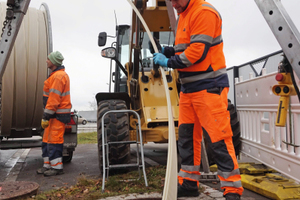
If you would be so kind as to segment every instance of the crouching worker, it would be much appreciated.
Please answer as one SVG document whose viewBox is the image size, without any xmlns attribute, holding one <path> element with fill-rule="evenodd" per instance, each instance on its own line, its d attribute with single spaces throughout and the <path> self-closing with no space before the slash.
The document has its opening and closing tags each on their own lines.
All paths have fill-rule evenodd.
<svg viewBox="0 0 300 200">
<path fill-rule="evenodd" d="M 71 111 L 70 88 L 70 82 L 68 74 L 65 71 L 65 67 L 61 64 L 64 58 L 60 52 L 56 51 L 49 54 L 46 62 L 48 68 L 52 71 L 48 79 L 44 82 L 43 97 L 44 111 L 42 120 L 41 125 L 44 130 L 42 145 L 42 155 L 44 162 L 43 167 L 37 170 L 37 174 L 44 174 L 44 176 L 52 176 L 56 175 L 63 174 L 63 165 L 62 161 L 63 157 L 62 152 L 63 154 L 64 132 L 66 123 L 70 122 L 71 116 L 70 111 Z"/>
</svg>

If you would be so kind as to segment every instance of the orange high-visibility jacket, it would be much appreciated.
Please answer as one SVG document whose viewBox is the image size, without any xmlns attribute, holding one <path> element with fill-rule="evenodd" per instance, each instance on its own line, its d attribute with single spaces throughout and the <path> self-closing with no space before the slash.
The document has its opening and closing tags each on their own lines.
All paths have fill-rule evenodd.
<svg viewBox="0 0 300 200">
<path fill-rule="evenodd" d="M 226 71 L 225 59 L 223 51 L 222 26 L 222 20 L 220 15 L 216 9 L 210 4 L 202 0 L 190 0 L 190 1 L 185 11 L 179 14 L 177 25 L 175 44 L 174 49 L 175 55 L 170 57 L 168 63 L 168 67 L 178 69 L 183 92 L 193 92 L 216 87 L 229 87 L 228 78 Z"/>
<path fill-rule="evenodd" d="M 49 120 L 49 118 L 56 118 L 60 121 L 64 123 L 68 123 L 70 120 L 70 115 L 72 104 L 71 106 L 70 91 L 70 82 L 68 74 L 65 71 L 65 69 L 62 65 L 55 70 L 51 73 L 47 80 L 44 83 L 43 99 L 44 105 L 44 114 L 43 118 Z"/>
</svg>

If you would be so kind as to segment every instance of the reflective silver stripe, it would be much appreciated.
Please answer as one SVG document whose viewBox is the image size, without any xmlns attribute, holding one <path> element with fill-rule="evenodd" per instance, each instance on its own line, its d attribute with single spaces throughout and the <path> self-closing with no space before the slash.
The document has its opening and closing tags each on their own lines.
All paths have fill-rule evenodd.
<svg viewBox="0 0 300 200">
<path fill-rule="evenodd" d="M 179 176 L 183 178 L 189 178 L 194 180 L 197 181 L 200 179 L 200 175 L 187 173 L 182 171 L 180 171 L 178 175 Z"/>
<path fill-rule="evenodd" d="M 71 112 L 71 109 L 57 109 L 56 113 L 66 113 Z"/>
<path fill-rule="evenodd" d="M 223 41 L 222 35 L 219 36 L 213 39 L 212 44 L 212 46 L 220 43 Z"/>
<path fill-rule="evenodd" d="M 182 51 L 183 51 L 188 47 L 191 45 L 187 43 L 183 43 L 181 44 L 175 45 L 174 48 L 175 52 Z"/>
<path fill-rule="evenodd" d="M 236 169 L 230 172 L 223 172 L 219 170 L 218 171 L 218 175 L 224 178 L 225 179 L 226 179 L 231 176 L 238 175 L 240 175 L 240 170 L 238 169 Z"/>
<path fill-rule="evenodd" d="M 47 92 L 43 91 L 43 95 L 49 96 L 49 92 Z"/>
<path fill-rule="evenodd" d="M 52 115 L 55 114 L 55 111 L 47 109 L 44 109 L 44 112 Z"/>
<path fill-rule="evenodd" d="M 60 158 L 57 158 L 53 160 L 50 161 L 51 165 L 52 168 L 57 169 L 63 169 L 62 158 L 63 157 L 58 157 Z"/>
<path fill-rule="evenodd" d="M 192 35 L 190 39 L 190 43 L 201 42 L 201 43 L 204 42 L 211 44 L 212 44 L 213 40 L 213 37 L 212 37 L 208 35 L 201 34 L 199 35 Z"/>
<path fill-rule="evenodd" d="M 61 96 L 65 96 L 70 95 L 70 91 L 64 93 L 62 93 Z"/>
<path fill-rule="evenodd" d="M 49 92 L 55 93 L 61 96 L 61 92 L 57 90 L 52 88 L 52 89 L 49 90 Z"/>
<path fill-rule="evenodd" d="M 226 68 L 221 68 L 223 69 L 220 69 L 216 71 L 207 72 L 205 73 L 192 76 L 183 78 L 180 78 L 181 85 L 182 84 L 184 84 L 197 81 L 200 80 L 212 78 L 214 78 L 227 73 L 226 70 Z"/>
<path fill-rule="evenodd" d="M 51 166 L 49 161 L 49 157 L 43 157 L 44 162 L 43 167 L 48 168 L 52 167 Z"/>
<path fill-rule="evenodd" d="M 198 171 L 199 173 L 200 169 L 200 165 L 195 166 L 187 165 L 181 165 L 181 169 L 187 171 L 192 171 L 190 172 L 194 171 Z"/>
<path fill-rule="evenodd" d="M 180 54 L 179 57 L 181 59 L 182 63 L 186 65 L 188 67 L 194 64 L 192 63 L 188 60 L 188 59 L 185 54 L 185 52 L 184 52 Z"/>
<path fill-rule="evenodd" d="M 220 181 L 220 186 L 223 187 L 233 187 L 237 188 L 242 187 L 242 185 L 241 181 L 230 182 L 226 181 Z"/>
<path fill-rule="evenodd" d="M 217 11 L 219 10 L 215 10 L 217 9 L 211 5 L 207 4 L 201 4 L 204 6 L 211 8 L 215 11 L 216 11 L 221 19 L 222 21 L 222 18 L 219 12 Z"/>
</svg>

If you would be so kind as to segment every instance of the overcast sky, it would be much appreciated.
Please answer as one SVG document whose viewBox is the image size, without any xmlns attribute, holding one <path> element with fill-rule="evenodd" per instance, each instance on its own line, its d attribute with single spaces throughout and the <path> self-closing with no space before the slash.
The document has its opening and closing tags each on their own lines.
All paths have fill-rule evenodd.
<svg viewBox="0 0 300 200">
<path fill-rule="evenodd" d="M 52 24 L 53 46 L 54 51 L 58 50 L 64 55 L 65 59 L 64 64 L 71 80 L 71 95 L 73 108 L 80 111 L 85 110 L 91 110 L 89 102 L 93 102 L 97 92 L 108 92 L 109 72 L 109 59 L 102 58 L 100 54 L 102 48 L 98 47 L 97 43 L 98 33 L 104 31 L 111 35 L 115 35 L 115 11 L 117 18 L 117 24 L 130 24 L 130 7 L 127 0 L 89 0 L 85 1 L 75 0 L 31 0 L 30 7 L 39 9 L 42 2 L 46 3 L 50 10 Z M 254 0 L 206 0 L 215 6 L 222 15 L 223 25 L 224 52 L 225 54 L 227 67 L 243 64 L 252 60 L 277 51 L 281 49 L 259 10 Z M 298 28 L 300 27 L 299 4 L 299 0 L 282 0 L 283 4 Z M 108 39 L 107 45 L 109 46 L 114 39 Z"/>
</svg>

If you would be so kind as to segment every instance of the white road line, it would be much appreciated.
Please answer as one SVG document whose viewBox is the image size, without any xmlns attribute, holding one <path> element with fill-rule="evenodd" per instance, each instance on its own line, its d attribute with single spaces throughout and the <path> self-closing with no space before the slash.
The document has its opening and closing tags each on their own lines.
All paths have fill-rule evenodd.
<svg viewBox="0 0 300 200">
<path fill-rule="evenodd" d="M 27 156 L 30 150 L 31 149 L 19 149 L 5 164 L 6 168 L 7 166 L 9 170 L 8 171 L 6 179 L 5 178 L 4 182 L 12 181 L 15 181 L 17 178 L 19 173 L 22 168 L 23 164 L 24 163 Z"/>
</svg>

